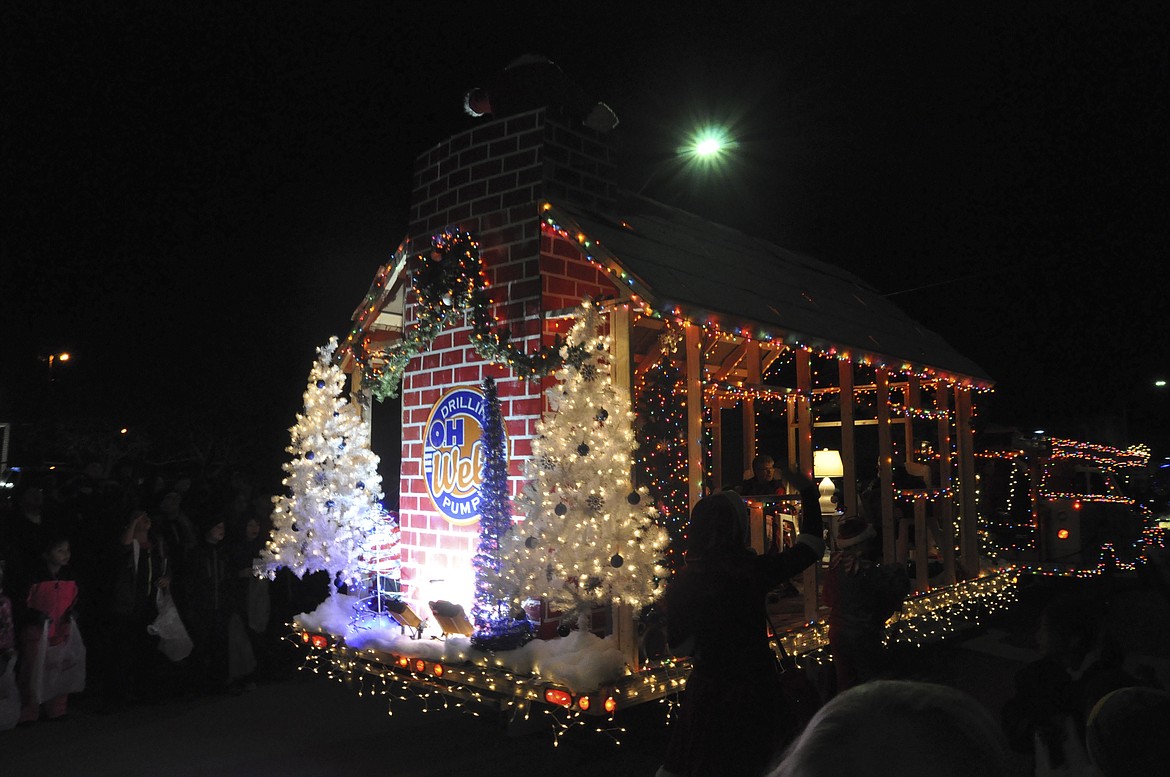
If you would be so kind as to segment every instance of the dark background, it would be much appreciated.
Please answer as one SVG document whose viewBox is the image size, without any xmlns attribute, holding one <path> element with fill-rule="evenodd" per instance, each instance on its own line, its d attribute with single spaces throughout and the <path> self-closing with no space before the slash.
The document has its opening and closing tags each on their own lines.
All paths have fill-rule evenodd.
<svg viewBox="0 0 1170 777">
<path fill-rule="evenodd" d="M 682 9 L 678 4 L 346 4 L 10 3 L 3 7 L 3 242 L 0 246 L 0 420 L 16 421 L 12 460 L 57 455 L 39 444 L 46 422 L 74 430 L 73 445 L 151 443 L 156 456 L 182 457 L 185 445 L 219 446 L 274 480 L 315 351 L 332 334 L 343 335 L 376 270 L 405 236 L 413 157 L 474 121 L 461 111 L 461 96 L 522 53 L 544 53 L 619 114 L 625 186 L 847 268 L 876 286 L 994 376 L 999 388 L 980 404 L 980 422 L 1059 431 L 1103 442 L 1141 441 L 1170 456 L 1166 391 L 1153 389 L 1154 378 L 1170 378 L 1166 296 L 1169 13 L 1162 2 L 983 2 L 966 11 L 935 2 L 810 2 Z M 723 123 L 740 144 L 721 171 L 698 175 L 669 162 L 689 131 L 706 122 Z M 75 356 L 51 375 L 43 356 L 63 349 Z"/>
</svg>

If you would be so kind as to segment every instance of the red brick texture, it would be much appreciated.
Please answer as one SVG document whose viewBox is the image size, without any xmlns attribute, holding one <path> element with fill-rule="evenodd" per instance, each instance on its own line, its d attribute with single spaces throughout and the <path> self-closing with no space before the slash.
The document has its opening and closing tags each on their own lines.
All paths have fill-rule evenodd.
<svg viewBox="0 0 1170 777">
<path fill-rule="evenodd" d="M 436 146 L 417 158 L 410 223 L 414 252 L 427 250 L 431 236 L 445 229 L 465 229 L 479 242 L 493 301 L 492 314 L 511 330 L 515 344 L 530 351 L 552 340 L 552 332 L 566 330 L 566 322 L 544 321 L 545 312 L 574 307 L 585 297 L 613 297 L 616 288 L 597 267 L 584 259 L 574 244 L 541 227 L 539 208 L 542 198 L 601 208 L 613 203 L 613 149 L 588 130 L 563 128 L 541 110 L 481 124 Z M 531 455 L 535 424 L 544 408 L 542 381 L 525 381 L 479 357 L 470 344 L 471 328 L 460 319 L 435 340 L 430 350 L 409 363 L 402 390 L 402 457 L 400 511 L 403 583 L 408 597 L 416 606 L 451 593 L 453 583 L 466 584 L 465 602 L 473 597 L 471 559 L 478 543 L 478 525 L 452 525 L 437 511 L 428 493 L 422 466 L 424 427 L 432 406 L 449 387 L 480 385 L 488 374 L 497 381 L 509 446 L 509 487 L 514 497 L 522 486 L 523 461 Z M 406 324 L 417 321 L 414 300 L 408 296 Z"/>
</svg>

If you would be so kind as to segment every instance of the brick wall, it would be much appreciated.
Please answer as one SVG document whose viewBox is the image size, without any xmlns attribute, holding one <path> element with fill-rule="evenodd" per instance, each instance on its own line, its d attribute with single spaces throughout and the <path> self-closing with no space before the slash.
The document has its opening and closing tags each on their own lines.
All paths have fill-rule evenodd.
<svg viewBox="0 0 1170 777">
<path fill-rule="evenodd" d="M 514 341 L 530 351 L 558 329 L 555 322 L 543 323 L 543 312 L 576 306 L 583 297 L 614 295 L 614 286 L 566 240 L 540 228 L 539 203 L 543 198 L 603 209 L 613 204 L 612 148 L 590 130 L 564 128 L 541 110 L 480 124 L 440 144 L 420 156 L 416 164 L 411 215 L 412 249 L 427 250 L 432 234 L 454 227 L 468 231 L 478 241 L 495 302 L 494 314 L 512 330 Z M 478 542 L 478 525 L 452 525 L 436 510 L 427 491 L 422 462 L 424 426 L 434 403 L 447 389 L 462 385 L 478 386 L 487 375 L 496 379 L 509 443 L 509 486 L 514 496 L 522 486 L 523 459 L 530 457 L 536 422 L 544 409 L 541 383 L 518 380 L 500 366 L 485 363 L 470 346 L 470 327 L 459 325 L 445 330 L 428 352 L 410 361 L 402 389 L 402 454 L 400 512 L 403 582 L 407 596 L 418 608 L 437 597 L 468 604 L 473 596 L 471 559 Z M 416 321 L 413 300 L 407 298 L 406 323 Z"/>
</svg>

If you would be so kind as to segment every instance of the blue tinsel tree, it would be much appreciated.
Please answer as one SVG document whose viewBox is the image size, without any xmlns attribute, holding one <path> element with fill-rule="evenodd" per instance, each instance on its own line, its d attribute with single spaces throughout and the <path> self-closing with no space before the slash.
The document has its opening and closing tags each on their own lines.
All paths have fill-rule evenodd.
<svg viewBox="0 0 1170 777">
<path fill-rule="evenodd" d="M 500 540 L 511 528 L 511 508 L 507 488 L 508 473 L 503 424 L 495 381 L 491 377 L 484 379 L 483 388 L 486 404 L 486 415 L 482 441 L 485 465 L 484 480 L 481 487 L 480 538 L 477 553 L 472 560 L 476 575 L 475 601 L 472 608 L 472 618 L 476 628 L 472 641 L 475 646 L 491 649 L 501 649 L 518 646 L 531 637 L 531 628 L 527 620 L 513 619 L 510 597 L 498 589 L 500 566 Z"/>
</svg>

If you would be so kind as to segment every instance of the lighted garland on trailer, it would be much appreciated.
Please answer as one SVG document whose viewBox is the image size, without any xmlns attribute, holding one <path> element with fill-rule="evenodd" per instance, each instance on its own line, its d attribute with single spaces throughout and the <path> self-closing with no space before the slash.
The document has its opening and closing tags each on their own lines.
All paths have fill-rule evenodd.
<svg viewBox="0 0 1170 777">
<path fill-rule="evenodd" d="M 302 669 L 327 676 L 355 689 L 358 695 L 384 696 L 388 714 L 393 714 L 393 702 L 421 702 L 424 712 L 455 710 L 477 716 L 488 706 L 500 708 L 515 719 L 527 721 L 534 715 L 545 716 L 555 745 L 571 730 L 583 729 L 607 735 L 617 743 L 625 729 L 615 725 L 615 713 L 619 706 L 613 689 L 604 686 L 587 692 L 558 691 L 541 677 L 508 671 L 498 656 L 458 648 L 437 658 L 410 654 L 401 647 L 433 648 L 433 642 L 400 642 L 388 650 L 346 646 L 338 637 L 304 632 L 298 635 L 308 648 Z M 888 644 L 924 645 L 947 639 L 1018 600 L 1016 572 L 1010 568 L 931 591 L 908 600 L 886 624 L 884 642 Z M 623 689 L 619 695 L 633 705 L 643 694 L 647 700 L 659 699 L 665 707 L 669 721 L 692 668 L 688 660 L 647 661 L 637 682 Z M 778 635 L 788 655 L 797 656 L 803 665 L 830 663 L 827 625 L 818 621 Z"/>
<path fill-rule="evenodd" d="M 888 363 L 870 354 L 856 354 L 829 344 L 815 346 L 801 342 L 798 336 L 791 333 L 779 334 L 754 326 L 725 326 L 710 316 L 698 321 L 692 320 L 677 304 L 657 311 L 649 301 L 650 290 L 638 279 L 625 270 L 600 242 L 591 238 L 579 229 L 566 226 L 570 219 L 561 215 L 551 203 L 545 202 L 542 206 L 542 228 L 578 245 L 584 258 L 609 276 L 614 283 L 632 290 L 631 310 L 645 316 L 681 326 L 698 325 L 702 328 L 705 336 L 735 339 L 757 340 L 762 343 L 781 343 L 792 349 L 801 349 L 817 355 L 840 361 L 851 361 L 858 365 L 887 367 L 893 372 L 927 381 L 942 381 L 953 385 L 956 381 L 946 380 L 928 368 L 917 368 L 908 362 Z M 977 392 L 992 392 L 992 387 L 962 381 L 958 383 Z"/>
<path fill-rule="evenodd" d="M 474 665 L 466 654 L 459 665 L 413 656 L 387 654 L 374 650 L 353 649 L 333 644 L 324 636 L 306 634 L 302 638 L 309 648 L 300 670 L 321 674 L 356 691 L 358 696 L 381 696 L 386 698 L 388 716 L 394 714 L 394 702 L 420 702 L 424 713 L 454 710 L 477 717 L 486 709 L 500 703 L 494 687 L 495 679 L 484 664 Z M 511 687 L 511 698 L 504 702 L 509 721 L 529 721 L 533 713 L 532 702 L 546 702 L 535 711 L 547 719 L 555 748 L 565 734 L 579 728 L 608 736 L 618 745 L 626 728 L 614 725 L 616 706 L 603 688 L 597 693 L 576 695 L 548 690 L 540 679 L 502 672 L 498 679 Z M 670 666 L 678 669 L 655 678 L 654 683 L 664 684 L 675 692 L 683 690 L 689 662 L 671 662 Z M 602 715 L 588 715 L 594 697 Z M 484 693 L 485 686 L 494 692 Z"/>
<path fill-rule="evenodd" d="M 374 368 L 372 356 L 364 365 L 363 381 L 371 387 L 373 395 L 380 400 L 397 396 L 403 375 L 410 360 L 428 350 L 436 337 L 447 327 L 470 315 L 473 330 L 471 340 L 476 354 L 489 361 L 506 364 L 522 378 L 542 377 L 551 374 L 566 364 L 579 366 L 585 358 L 585 348 L 579 345 L 565 345 L 559 336 L 549 345 L 528 353 L 512 343 L 510 330 L 503 328 L 491 312 L 493 301 L 488 295 L 489 284 L 477 243 L 465 232 L 445 232 L 433 237 L 433 252 L 418 255 L 418 264 L 412 276 L 411 286 L 415 299 L 415 324 L 404 329 L 401 339 L 393 342 L 376 355 L 384 362 L 382 368 Z"/>
</svg>

